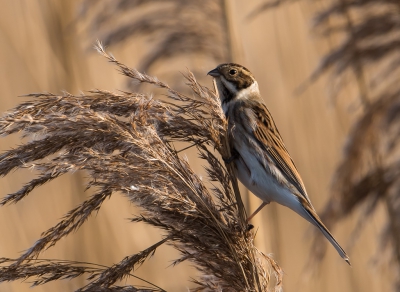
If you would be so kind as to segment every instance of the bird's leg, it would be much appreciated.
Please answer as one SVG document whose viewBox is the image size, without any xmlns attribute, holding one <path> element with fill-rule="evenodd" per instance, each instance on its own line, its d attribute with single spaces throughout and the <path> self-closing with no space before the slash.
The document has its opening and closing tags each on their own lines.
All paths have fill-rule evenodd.
<svg viewBox="0 0 400 292">
<path fill-rule="evenodd" d="M 234 149 L 233 148 L 231 157 L 227 158 L 228 159 L 223 158 L 223 160 L 226 164 L 230 164 L 231 163 L 238 158 L 239 158 L 239 153 Z"/>
<path fill-rule="evenodd" d="M 265 206 L 271 202 L 263 202 L 257 209 L 247 220 L 248 223 L 261 209 Z"/>
</svg>

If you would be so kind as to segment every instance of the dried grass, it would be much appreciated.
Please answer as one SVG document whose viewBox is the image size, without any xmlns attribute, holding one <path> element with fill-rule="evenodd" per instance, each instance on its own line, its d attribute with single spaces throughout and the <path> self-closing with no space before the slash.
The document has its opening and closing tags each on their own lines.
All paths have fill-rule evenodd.
<svg viewBox="0 0 400 292">
<path fill-rule="evenodd" d="M 265 263 L 276 279 L 272 289 L 279 292 L 282 282 L 282 271 L 274 261 L 257 250 L 253 244 L 255 234 L 248 230 L 245 213 L 232 167 L 222 165 L 218 156 L 229 157 L 230 153 L 225 134 L 226 121 L 214 92 L 198 84 L 190 72 L 184 76 L 192 92 L 190 96 L 181 94 L 156 78 L 143 74 L 120 63 L 99 44 L 96 49 L 118 68 L 122 74 L 141 83 L 146 83 L 165 90 L 167 94 L 166 100 L 162 101 L 146 94 L 122 91 L 118 93 L 96 90 L 77 96 L 67 93 L 59 95 L 48 93 L 30 94 L 31 100 L 22 103 L 4 115 L 0 120 L 0 135 L 5 136 L 15 133 L 20 133 L 31 140 L 0 155 L 0 175 L 4 176 L 17 169 L 32 168 L 38 175 L 18 191 L 3 198 L 1 204 L 17 203 L 38 187 L 68 172 L 85 171 L 89 178 L 87 188 L 94 188 L 96 193 L 66 214 L 58 224 L 43 233 L 36 243 L 18 258 L 1 260 L 0 281 L 14 281 L 20 279 L 33 279 L 33 285 L 40 285 L 51 281 L 86 276 L 90 283 L 76 291 L 164 291 L 158 287 L 144 288 L 129 286 L 118 286 L 118 282 L 129 276 L 154 253 L 161 244 L 168 244 L 178 250 L 181 256 L 175 260 L 174 264 L 189 260 L 201 273 L 202 277 L 193 281 L 196 285 L 193 291 L 266 291 L 270 280 L 270 273 L 265 270 Z M 132 221 L 143 222 L 163 230 L 164 239 L 139 253 L 127 257 L 111 267 L 66 261 L 36 259 L 43 251 L 82 226 L 91 215 L 99 210 L 106 198 L 120 192 L 142 210 Z M 214 187 L 206 188 L 207 182 L 199 178 L 174 147 L 174 142 L 185 142 L 197 148 L 200 157 L 205 161 L 208 179 Z"/>
</svg>

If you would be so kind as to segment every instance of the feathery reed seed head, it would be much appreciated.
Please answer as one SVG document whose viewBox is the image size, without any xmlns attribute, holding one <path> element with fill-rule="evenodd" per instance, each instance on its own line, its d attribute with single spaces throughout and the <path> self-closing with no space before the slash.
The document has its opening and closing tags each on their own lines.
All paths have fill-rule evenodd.
<svg viewBox="0 0 400 292">
<path fill-rule="evenodd" d="M 269 275 L 264 268 L 265 262 L 269 265 L 277 279 L 275 289 L 279 290 L 281 286 L 281 270 L 274 261 L 257 250 L 254 245 L 254 233 L 246 230 L 247 226 L 245 213 L 232 168 L 226 168 L 217 157 L 217 153 L 227 157 L 230 151 L 225 138 L 226 121 L 214 92 L 198 84 L 190 71 L 185 77 L 193 95 L 188 96 L 176 91 L 157 79 L 125 66 L 107 53 L 99 43 L 96 49 L 119 69 L 122 74 L 143 83 L 147 83 L 166 90 L 168 99 L 163 102 L 145 94 L 129 92 L 114 93 L 107 91 L 97 90 L 78 96 L 66 93 L 60 96 L 49 93 L 27 95 L 33 99 L 22 103 L 0 119 L 0 135 L 9 135 L 17 132 L 36 138 L 0 155 L 0 175 L 6 175 L 14 169 L 31 167 L 39 172 L 38 176 L 29 182 L 18 191 L 2 199 L 1 204 L 16 203 L 28 195 L 34 189 L 71 171 L 84 170 L 90 178 L 87 188 L 95 187 L 96 193 L 66 214 L 58 224 L 43 233 L 41 237 L 35 244 L 16 260 L 4 259 L 0 274 L 0 282 L 33 277 L 36 285 L 59 279 L 76 277 L 84 274 L 89 275 L 89 283 L 78 291 L 160 291 L 158 287 L 142 290 L 129 286 L 115 286 L 116 282 L 128 276 L 163 244 L 170 244 L 182 254 L 173 264 L 188 260 L 201 272 L 201 279 L 193 281 L 197 284 L 195 291 L 206 291 L 214 287 L 224 291 L 266 291 L 269 281 Z M 92 214 L 100 209 L 105 200 L 117 192 L 121 193 L 141 209 L 141 214 L 133 218 L 133 222 L 141 221 L 163 230 L 165 238 L 142 252 L 127 257 L 112 267 L 94 267 L 75 263 L 34 260 L 46 249 L 56 244 L 61 239 L 80 227 Z M 214 186 L 211 190 L 193 171 L 187 161 L 181 158 L 174 142 L 185 142 L 197 148 L 200 156 L 206 163 L 207 173 Z"/>
</svg>

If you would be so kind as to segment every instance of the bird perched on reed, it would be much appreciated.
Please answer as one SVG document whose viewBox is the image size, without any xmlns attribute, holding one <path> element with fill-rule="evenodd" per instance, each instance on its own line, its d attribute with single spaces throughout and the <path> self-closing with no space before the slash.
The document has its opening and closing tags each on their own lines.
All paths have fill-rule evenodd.
<svg viewBox="0 0 400 292">
<path fill-rule="evenodd" d="M 232 156 L 226 162 L 234 162 L 237 169 L 238 179 L 253 193 L 263 201 L 259 208 L 249 217 L 248 221 L 252 219 L 263 207 L 271 202 L 276 202 L 289 208 L 317 227 L 335 248 L 341 257 L 350 265 L 349 257 L 320 219 L 311 203 L 302 180 L 285 146 L 282 138 L 268 109 L 261 97 L 257 82 L 251 72 L 243 66 L 232 63 L 222 64 L 208 72 L 214 79 L 223 110 L 228 120 L 228 133 L 233 149 Z"/>
</svg>

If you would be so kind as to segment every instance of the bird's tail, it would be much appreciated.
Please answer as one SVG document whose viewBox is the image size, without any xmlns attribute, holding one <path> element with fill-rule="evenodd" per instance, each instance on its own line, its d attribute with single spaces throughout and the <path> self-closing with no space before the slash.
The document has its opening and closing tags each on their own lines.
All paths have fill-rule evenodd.
<svg viewBox="0 0 400 292">
<path fill-rule="evenodd" d="M 306 206 L 309 204 L 302 204 L 309 218 L 308 222 L 309 221 L 319 228 L 320 230 L 324 235 L 337 251 L 342 258 L 351 266 L 350 260 L 348 256 L 344 250 L 339 244 L 327 228 L 323 223 L 312 207 Z"/>
</svg>

